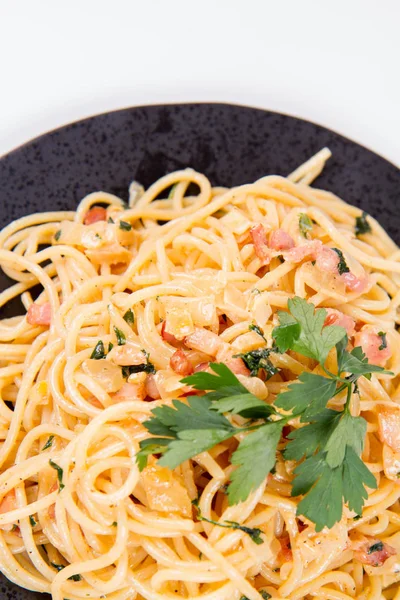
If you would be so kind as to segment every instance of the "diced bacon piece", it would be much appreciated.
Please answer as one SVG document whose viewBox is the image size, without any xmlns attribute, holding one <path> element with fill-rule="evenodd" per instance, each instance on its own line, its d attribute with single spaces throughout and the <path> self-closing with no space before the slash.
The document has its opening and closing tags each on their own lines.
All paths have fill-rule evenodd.
<svg viewBox="0 0 400 600">
<path fill-rule="evenodd" d="M 201 328 L 196 328 L 194 332 L 186 337 L 184 341 L 185 345 L 191 349 L 198 350 L 212 356 L 216 356 L 217 353 L 223 343 L 217 334 L 205 329 Z"/>
<path fill-rule="evenodd" d="M 400 407 L 395 406 L 379 405 L 378 412 L 379 436 L 382 442 L 386 444 L 396 452 L 400 452 Z"/>
<path fill-rule="evenodd" d="M 180 375 L 187 376 L 193 373 L 193 367 L 191 363 L 183 350 L 179 349 L 171 356 L 170 361 L 170 368 Z"/>
<path fill-rule="evenodd" d="M 384 348 L 382 348 L 382 337 L 370 330 L 365 328 L 356 334 L 354 341 L 354 346 L 361 346 L 361 347 L 369 362 L 373 364 L 383 366 L 391 356 L 392 352 L 389 344 Z"/>
<path fill-rule="evenodd" d="M 51 322 L 51 308 L 50 303 L 47 302 L 41 305 L 34 303 L 30 305 L 27 314 L 27 322 L 31 325 L 36 325 L 49 326 Z"/>
<path fill-rule="evenodd" d="M 238 357 L 233 357 L 237 353 L 228 343 L 223 343 L 217 352 L 216 358 L 217 362 L 224 363 L 233 373 L 248 376 L 250 375 L 250 371 L 245 365 L 242 359 Z"/>
<path fill-rule="evenodd" d="M 351 547 L 354 552 L 354 558 L 365 565 L 370 565 L 376 567 L 382 566 L 389 557 L 395 555 L 397 552 L 395 548 L 386 543 L 382 542 L 378 539 L 367 536 L 363 540 L 359 540 L 351 542 Z"/>
<path fill-rule="evenodd" d="M 120 389 L 116 393 L 112 394 L 112 398 L 115 403 L 127 401 L 138 400 L 143 400 L 146 396 L 146 385 L 145 387 L 146 373 L 138 373 L 139 377 L 137 377 L 137 381 L 124 383 Z"/>
<path fill-rule="evenodd" d="M 86 225 L 90 225 L 99 221 L 105 221 L 107 217 L 107 213 L 105 208 L 97 206 L 93 206 L 85 215 L 84 220 L 84 224 Z"/>
<path fill-rule="evenodd" d="M 325 272 L 336 274 L 338 273 L 338 265 L 340 260 L 338 254 L 333 250 L 327 246 L 323 246 L 323 247 L 319 249 L 316 258 L 316 267 Z"/>
<path fill-rule="evenodd" d="M 289 250 L 283 254 L 285 260 L 289 262 L 299 263 L 306 258 L 310 260 L 316 260 L 318 253 L 323 246 L 321 240 L 313 240 L 300 246 L 294 247 Z"/>
<path fill-rule="evenodd" d="M 262 224 L 255 225 L 250 230 L 251 237 L 253 242 L 256 255 L 261 260 L 263 264 L 268 265 L 271 259 L 271 255 L 270 250 L 267 243 L 266 232 Z"/>
<path fill-rule="evenodd" d="M 162 324 L 161 331 L 161 336 L 164 340 L 172 345 L 174 345 L 179 344 L 179 340 L 173 335 L 170 333 L 166 331 L 166 322 L 165 320 Z"/>
<path fill-rule="evenodd" d="M 192 517 L 192 505 L 186 489 L 180 477 L 170 469 L 156 465 L 149 465 L 141 472 L 141 480 L 148 502 L 150 509 L 157 511 L 178 513 L 185 517 Z"/>
<path fill-rule="evenodd" d="M 281 250 L 289 250 L 295 246 L 294 240 L 288 233 L 281 229 L 277 229 L 277 230 L 273 232 L 270 238 L 269 243 L 270 248 L 278 251 Z"/>
<path fill-rule="evenodd" d="M 345 329 L 349 338 L 355 334 L 355 321 L 350 317 L 335 309 L 326 308 L 328 314 L 323 325 L 327 326 L 334 325 L 342 327 Z"/>
<path fill-rule="evenodd" d="M 289 533 L 288 535 L 287 533 L 282 536 L 278 538 L 281 548 L 278 557 L 282 562 L 289 562 L 293 560 L 293 556 L 291 548 Z"/>
<path fill-rule="evenodd" d="M 362 278 L 357 278 L 353 273 L 349 272 L 347 273 L 343 273 L 341 276 L 342 281 L 343 281 L 348 289 L 354 292 L 360 293 L 364 292 L 368 285 L 368 277 L 366 276 Z"/>
<path fill-rule="evenodd" d="M 160 399 L 160 393 L 157 386 L 156 380 L 154 374 L 149 374 L 147 377 L 145 384 L 147 396 L 154 400 Z"/>
</svg>

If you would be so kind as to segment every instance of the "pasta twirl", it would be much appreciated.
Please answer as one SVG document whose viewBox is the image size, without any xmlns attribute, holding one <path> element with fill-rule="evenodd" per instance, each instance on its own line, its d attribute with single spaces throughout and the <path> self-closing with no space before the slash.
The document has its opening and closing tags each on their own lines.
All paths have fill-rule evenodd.
<svg viewBox="0 0 400 600">
<path fill-rule="evenodd" d="M 0 571 L 23 588 L 51 593 L 54 600 L 92 598 L 154 600 L 184 598 L 211 600 L 325 598 L 347 600 L 399 599 L 400 567 L 400 339 L 398 334 L 400 294 L 400 252 L 376 221 L 331 193 L 310 187 L 331 154 L 326 148 L 286 178 L 273 175 L 236 188 L 213 188 L 205 176 L 188 168 L 163 177 L 146 190 L 134 181 L 128 206 L 111 194 L 96 192 L 83 199 L 75 212 L 45 213 L 16 220 L 0 233 L 0 266 L 16 283 L 0 294 L 0 306 L 20 297 L 25 314 L 0 321 Z M 316 533 L 313 523 L 296 515 L 299 498 L 290 496 L 295 462 L 283 459 L 284 436 L 281 441 L 274 470 L 257 490 L 239 505 L 229 506 L 225 489 L 234 468 L 229 459 L 238 441 L 230 438 L 172 470 L 159 466 L 153 456 L 140 473 L 136 460 L 139 445 L 149 434 L 144 424 L 153 409 L 194 393 L 181 379 L 195 371 L 207 370 L 211 361 L 226 362 L 250 392 L 270 405 L 288 381 L 316 368 L 312 360 L 293 352 L 271 355 L 273 371 L 253 370 L 240 357 L 269 344 L 279 311 L 296 295 L 328 310 L 327 323 L 344 326 L 352 343 L 361 346 L 372 362 L 390 369 L 395 376 L 377 373 L 361 380 L 351 405 L 352 415 L 362 415 L 368 423 L 363 459 L 377 479 L 378 488 L 370 491 L 361 516 L 345 507 L 341 521 Z M 243 528 L 218 526 L 218 520 L 261 530 L 263 543 L 255 543 Z M 341 394 L 331 400 L 332 407 L 343 405 Z"/>
</svg>

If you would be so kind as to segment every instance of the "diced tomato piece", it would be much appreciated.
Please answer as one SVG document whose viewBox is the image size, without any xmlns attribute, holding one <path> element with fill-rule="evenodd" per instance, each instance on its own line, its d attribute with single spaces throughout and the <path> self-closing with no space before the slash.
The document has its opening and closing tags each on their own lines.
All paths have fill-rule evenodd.
<svg viewBox="0 0 400 600">
<path fill-rule="evenodd" d="M 356 334 L 354 342 L 356 346 L 360 346 L 368 359 L 369 362 L 376 365 L 384 365 L 391 356 L 392 352 L 389 344 L 386 343 L 386 347 L 382 347 L 383 343 L 382 337 L 373 331 L 366 329 L 364 329 Z"/>
<path fill-rule="evenodd" d="M 362 293 L 366 288 L 368 284 L 368 280 L 367 276 L 360 278 L 356 277 L 353 273 L 349 272 L 347 273 L 343 273 L 341 276 L 342 281 L 343 281 L 348 289 L 354 292 Z"/>
<path fill-rule="evenodd" d="M 293 238 L 286 232 L 281 229 L 277 229 L 279 230 L 274 231 L 271 236 L 269 242 L 269 247 L 277 251 L 282 250 L 288 250 L 294 247 L 295 245 Z"/>
<path fill-rule="evenodd" d="M 367 565 L 376 566 L 374 567 L 382 566 L 389 557 L 395 555 L 397 552 L 395 548 L 386 543 L 384 543 L 377 539 L 366 536 L 365 540 L 352 542 L 352 548 L 354 551 L 354 558 L 360 562 Z"/>
<path fill-rule="evenodd" d="M 262 224 L 258 224 L 250 229 L 251 236 L 254 246 L 255 252 L 257 256 L 265 265 L 269 264 L 271 258 L 271 254 L 267 242 L 266 232 Z"/>
<path fill-rule="evenodd" d="M 284 535 L 279 538 L 278 539 L 279 542 L 281 546 L 280 553 L 279 551 L 278 558 L 283 562 L 289 562 L 293 560 L 293 556 L 291 548 L 290 539 L 289 534 L 285 533 Z"/>
<path fill-rule="evenodd" d="M 49 326 L 51 322 L 51 308 L 50 303 L 47 302 L 41 305 L 34 303 L 30 305 L 27 314 L 27 322 L 31 325 L 36 325 Z"/>
<path fill-rule="evenodd" d="M 99 221 L 105 221 L 107 217 L 107 213 L 105 208 L 97 206 L 93 206 L 85 215 L 84 220 L 84 224 L 86 225 L 90 225 Z"/>
<path fill-rule="evenodd" d="M 193 373 L 193 367 L 191 363 L 187 357 L 184 351 L 180 349 L 177 349 L 170 359 L 170 365 L 171 369 L 175 371 L 178 375 L 187 376 Z"/>
<path fill-rule="evenodd" d="M 323 246 L 318 252 L 316 258 L 316 266 L 322 271 L 337 274 L 338 272 L 339 257 L 337 253 L 333 250 L 327 246 Z"/>
<path fill-rule="evenodd" d="M 350 317 L 335 309 L 326 308 L 328 314 L 323 325 L 327 326 L 334 325 L 342 327 L 345 329 L 349 338 L 355 334 L 355 321 Z"/>
<path fill-rule="evenodd" d="M 163 321 L 161 329 L 161 335 L 163 339 L 164 340 L 172 345 L 174 345 L 179 344 L 179 340 L 172 334 L 166 331 L 166 321 Z"/>
</svg>

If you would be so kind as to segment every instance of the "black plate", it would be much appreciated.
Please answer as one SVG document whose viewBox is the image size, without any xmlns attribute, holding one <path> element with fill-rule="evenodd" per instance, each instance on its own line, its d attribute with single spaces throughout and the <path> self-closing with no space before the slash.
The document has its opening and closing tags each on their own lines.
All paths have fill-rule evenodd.
<svg viewBox="0 0 400 600">
<path fill-rule="evenodd" d="M 128 185 L 133 178 L 147 186 L 166 173 L 189 166 L 206 174 L 213 184 L 231 186 L 250 182 L 270 173 L 286 175 L 324 146 L 328 146 L 334 154 L 316 185 L 334 192 L 350 203 L 359 206 L 376 217 L 396 241 L 400 244 L 400 172 L 398 168 L 373 152 L 321 126 L 285 115 L 246 107 L 220 104 L 185 104 L 130 108 L 89 118 L 43 135 L 0 159 L 0 226 L 31 212 L 50 210 L 73 209 L 85 194 L 100 189 L 127 198 Z M 44 600 L 45 595 L 25 591 L 2 579 L 0 586 L 0 598 L 19 600 Z M 3 277 L 0 283 L 4 287 L 7 280 Z"/>
</svg>

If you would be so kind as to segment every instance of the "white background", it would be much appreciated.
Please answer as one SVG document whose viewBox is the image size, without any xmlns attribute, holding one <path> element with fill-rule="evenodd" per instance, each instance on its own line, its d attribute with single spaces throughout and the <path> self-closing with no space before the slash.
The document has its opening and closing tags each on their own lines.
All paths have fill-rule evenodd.
<svg viewBox="0 0 400 600">
<path fill-rule="evenodd" d="M 327 126 L 360 142 L 400 164 L 400 0 L 196 0 L 0 0 L 0 155 L 32 137 L 73 120 L 112 109 L 138 104 L 189 101 L 221 101 L 242 103 L 297 115 Z"/>
</svg>

